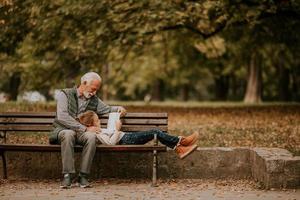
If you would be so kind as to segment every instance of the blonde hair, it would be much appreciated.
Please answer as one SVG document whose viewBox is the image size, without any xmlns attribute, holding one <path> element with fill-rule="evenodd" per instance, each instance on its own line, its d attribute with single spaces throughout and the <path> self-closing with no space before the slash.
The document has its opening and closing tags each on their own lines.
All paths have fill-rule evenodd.
<svg viewBox="0 0 300 200">
<path fill-rule="evenodd" d="M 93 111 L 87 111 L 83 113 L 78 116 L 78 119 L 80 123 L 88 127 L 90 126 L 94 126 L 95 122 L 94 120 L 96 116 L 98 119 L 98 115 Z"/>
</svg>

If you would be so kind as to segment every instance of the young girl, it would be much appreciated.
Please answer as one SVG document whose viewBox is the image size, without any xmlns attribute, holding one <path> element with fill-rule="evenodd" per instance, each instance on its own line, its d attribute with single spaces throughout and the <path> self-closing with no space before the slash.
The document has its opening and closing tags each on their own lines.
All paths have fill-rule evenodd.
<svg viewBox="0 0 300 200">
<path fill-rule="evenodd" d="M 195 133 L 187 137 L 181 136 L 173 136 L 166 133 L 158 129 L 153 129 L 145 131 L 135 132 L 127 132 L 125 133 L 121 131 L 120 132 L 122 124 L 120 120 L 116 123 L 116 129 L 114 132 L 110 132 L 106 129 L 101 129 L 100 120 L 95 112 L 91 111 L 87 111 L 87 112 L 80 114 L 78 118 L 80 123 L 88 127 L 93 126 L 99 127 L 100 131 L 96 133 L 98 139 L 102 144 L 113 145 L 119 144 L 122 145 L 131 145 L 144 144 L 154 139 L 154 135 L 156 134 L 159 141 L 170 148 L 174 149 L 180 158 L 183 159 L 194 151 L 197 147 L 196 143 L 200 134 Z"/>
</svg>

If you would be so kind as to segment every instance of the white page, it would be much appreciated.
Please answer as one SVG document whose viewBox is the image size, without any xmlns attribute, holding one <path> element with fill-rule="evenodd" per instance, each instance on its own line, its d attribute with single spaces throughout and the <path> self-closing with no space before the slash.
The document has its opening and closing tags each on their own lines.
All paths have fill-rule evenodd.
<svg viewBox="0 0 300 200">
<path fill-rule="evenodd" d="M 120 114 L 122 113 L 114 112 L 113 113 L 109 113 L 108 123 L 107 124 L 107 128 L 109 132 L 114 132 L 116 129 L 116 123 L 120 118 Z"/>
</svg>

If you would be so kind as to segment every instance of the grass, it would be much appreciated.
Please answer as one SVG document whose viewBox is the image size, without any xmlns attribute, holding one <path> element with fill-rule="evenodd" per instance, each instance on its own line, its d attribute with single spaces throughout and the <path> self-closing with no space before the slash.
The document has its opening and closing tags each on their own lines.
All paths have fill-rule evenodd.
<svg viewBox="0 0 300 200">
<path fill-rule="evenodd" d="M 181 101 L 166 101 L 162 102 L 154 101 L 147 103 L 143 101 L 107 101 L 106 103 L 110 105 L 120 105 L 126 107 L 155 107 L 190 108 L 262 108 L 275 107 L 273 106 L 280 107 L 300 107 L 300 102 L 264 102 L 256 104 L 251 104 L 240 102 L 224 102 L 212 101 L 208 102 L 202 101 L 201 102 L 197 101 L 189 101 L 185 102 Z M 0 103 L 0 111 L 5 112 L 8 110 L 32 111 L 37 110 L 51 110 L 55 111 L 55 107 L 56 103 L 53 101 L 45 103 L 40 103 L 18 102 L 12 102 Z"/>
<path fill-rule="evenodd" d="M 110 104 L 125 106 L 129 112 L 167 112 L 169 115 L 169 133 L 176 135 L 187 135 L 196 131 L 200 133 L 199 146 L 205 147 L 222 146 L 226 146 L 236 147 L 240 146 L 255 147 L 276 147 L 288 149 L 296 155 L 300 155 L 300 103 L 294 103 L 290 104 L 284 103 L 266 103 L 255 105 L 244 104 L 235 102 L 230 103 L 218 102 L 206 102 L 202 103 L 196 102 L 162 102 L 164 103 L 155 102 L 148 104 L 141 102 L 110 102 Z M 34 104 L 10 102 L 0 105 L 0 112 L 27 111 L 55 111 L 55 102 L 44 104 Z M 44 133 L 39 136 L 31 134 L 10 134 L 9 142 L 31 143 L 47 143 L 47 137 Z"/>
</svg>

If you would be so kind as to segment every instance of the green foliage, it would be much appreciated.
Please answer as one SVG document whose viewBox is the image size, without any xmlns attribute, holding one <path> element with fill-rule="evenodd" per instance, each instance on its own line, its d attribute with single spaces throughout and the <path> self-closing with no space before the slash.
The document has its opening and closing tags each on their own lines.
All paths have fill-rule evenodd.
<svg viewBox="0 0 300 200">
<path fill-rule="evenodd" d="M 220 0 L 205 0 L 201 1 L 171 0 L 162 1 L 154 0 L 117 0 L 113 1 L 107 0 L 98 1 L 92 0 L 58 0 L 54 1 L 42 0 L 8 0 L 0 3 L 0 60 L 1 80 L 0 87 L 4 91 L 11 91 L 13 87 L 19 92 L 27 90 L 38 90 L 47 95 L 51 89 L 72 86 L 78 81 L 81 74 L 87 71 L 92 70 L 103 74 L 105 81 L 105 90 L 110 98 L 119 99 L 143 99 L 145 95 L 159 96 L 159 92 L 171 99 L 188 98 L 197 100 L 202 99 L 215 99 L 214 89 L 222 85 L 229 86 L 228 99 L 239 99 L 243 96 L 247 67 L 253 51 L 257 51 L 263 59 L 265 90 L 264 96 L 270 99 L 276 99 L 278 95 L 277 87 L 272 80 L 277 75 L 276 66 L 284 60 L 283 66 L 298 74 L 299 61 L 299 29 L 300 3 L 295 0 L 291 1 L 253 0 L 242 1 Z M 10 84 L 17 73 L 21 75 L 21 86 Z M 299 78 L 294 78 L 293 82 L 298 88 L 300 83 Z M 298 89 L 293 99 L 300 99 L 300 93 Z M 238 83 L 234 87 L 233 80 Z"/>
</svg>

